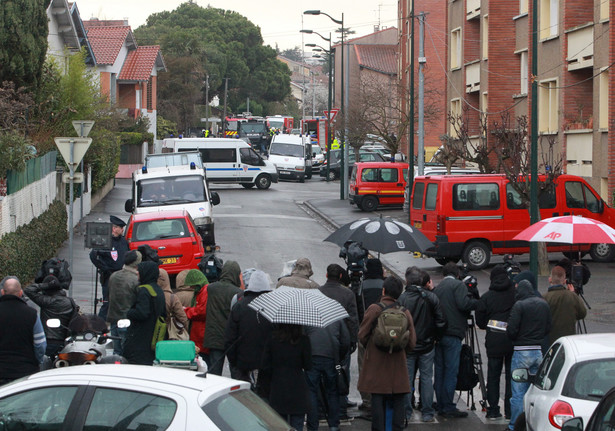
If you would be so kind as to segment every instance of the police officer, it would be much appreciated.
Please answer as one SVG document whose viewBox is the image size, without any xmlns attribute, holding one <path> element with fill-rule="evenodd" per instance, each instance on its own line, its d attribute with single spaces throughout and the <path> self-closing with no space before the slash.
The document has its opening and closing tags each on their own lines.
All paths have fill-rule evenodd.
<svg viewBox="0 0 615 431">
<path fill-rule="evenodd" d="M 331 149 L 334 150 L 340 149 L 340 145 L 338 139 L 336 138 L 335 137 L 331 145 Z"/>
<path fill-rule="evenodd" d="M 124 227 L 127 225 L 123 220 L 111 214 L 110 219 L 112 226 L 112 238 L 110 250 L 103 250 L 93 249 L 90 253 L 90 259 L 100 273 L 100 281 L 102 286 L 103 296 L 103 303 L 99 311 L 98 315 L 102 318 L 106 320 L 107 316 L 109 295 L 108 283 L 110 275 L 114 272 L 123 268 L 125 254 L 129 249 L 128 243 L 123 236 Z"/>
</svg>

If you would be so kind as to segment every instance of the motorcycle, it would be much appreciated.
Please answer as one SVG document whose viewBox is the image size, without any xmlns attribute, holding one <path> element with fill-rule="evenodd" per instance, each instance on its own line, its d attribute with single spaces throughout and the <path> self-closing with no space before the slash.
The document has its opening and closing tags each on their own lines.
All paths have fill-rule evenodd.
<svg viewBox="0 0 615 431">
<path fill-rule="evenodd" d="M 59 319 L 48 319 L 46 323 L 48 327 L 53 328 L 63 327 L 68 330 L 70 335 L 65 339 L 64 347 L 60 350 L 55 358 L 50 358 L 46 366 L 50 368 L 60 368 L 68 366 L 81 365 L 87 365 L 107 363 L 127 363 L 123 357 L 113 354 L 113 340 L 120 340 L 120 337 L 111 336 L 107 332 L 106 324 L 100 317 L 93 315 L 84 315 L 72 320 L 68 327 L 64 327 L 61 323 Z M 119 320 L 118 327 L 126 327 L 126 321 Z"/>
</svg>

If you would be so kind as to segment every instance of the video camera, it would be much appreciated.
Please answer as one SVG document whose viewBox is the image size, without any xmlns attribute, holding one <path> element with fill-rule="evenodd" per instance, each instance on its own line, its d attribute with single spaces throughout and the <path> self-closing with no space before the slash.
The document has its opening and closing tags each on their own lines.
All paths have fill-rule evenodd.
<svg viewBox="0 0 615 431">
<path fill-rule="evenodd" d="M 586 282 L 585 279 L 586 275 L 585 272 L 588 271 L 582 264 L 577 262 L 571 265 L 570 270 L 569 283 L 572 284 L 577 294 L 582 295 L 585 293 L 583 287 Z"/>
<path fill-rule="evenodd" d="M 465 263 L 460 266 L 460 274 L 459 279 L 464 282 L 467 288 L 469 293 L 473 298 L 477 299 L 481 298 L 480 297 L 477 286 L 477 278 L 469 273 L 468 265 Z"/>
<path fill-rule="evenodd" d="M 362 243 L 349 240 L 344 243 L 339 253 L 339 257 L 344 259 L 347 265 L 347 269 L 350 280 L 351 288 L 356 294 L 360 294 L 359 289 L 360 289 L 362 277 L 365 270 L 367 257 L 368 257 L 368 251 L 362 247 Z"/>
<path fill-rule="evenodd" d="M 514 278 L 517 275 L 521 272 L 521 268 L 519 263 L 514 260 L 514 255 L 510 254 L 508 254 L 504 256 L 503 260 L 503 264 L 505 267 L 509 277 L 512 282 Z"/>
</svg>

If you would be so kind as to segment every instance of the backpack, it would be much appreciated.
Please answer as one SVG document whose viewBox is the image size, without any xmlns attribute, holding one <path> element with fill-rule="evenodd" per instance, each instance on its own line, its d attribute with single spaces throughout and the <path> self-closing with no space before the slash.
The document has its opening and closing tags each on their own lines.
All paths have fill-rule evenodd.
<svg viewBox="0 0 615 431">
<path fill-rule="evenodd" d="M 372 336 L 376 347 L 383 351 L 390 353 L 401 351 L 406 347 L 409 341 L 409 326 L 407 317 L 405 313 L 406 309 L 397 302 L 394 302 L 393 304 L 386 306 L 382 303 L 377 303 L 382 310 L 376 321 Z"/>
<path fill-rule="evenodd" d="M 214 253 L 210 253 L 204 255 L 198 265 L 199 270 L 205 274 L 209 282 L 210 283 L 218 281 L 223 267 L 223 260 Z"/>
<path fill-rule="evenodd" d="M 35 283 L 41 283 L 47 275 L 54 275 L 58 279 L 63 289 L 69 289 L 72 280 L 72 276 L 69 270 L 69 265 L 66 260 L 54 257 L 43 262 L 35 277 Z"/>
<path fill-rule="evenodd" d="M 462 391 L 469 391 L 473 389 L 479 381 L 478 375 L 474 366 L 474 356 L 471 347 L 467 344 L 462 344 L 461 348 L 459 366 L 456 389 Z"/>
</svg>

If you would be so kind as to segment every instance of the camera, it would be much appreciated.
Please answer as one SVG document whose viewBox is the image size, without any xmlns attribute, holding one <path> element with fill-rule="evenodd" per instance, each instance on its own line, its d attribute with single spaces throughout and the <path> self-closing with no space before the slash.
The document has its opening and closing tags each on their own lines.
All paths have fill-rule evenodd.
<svg viewBox="0 0 615 431">
<path fill-rule="evenodd" d="M 366 260 L 368 256 L 368 251 L 362 247 L 362 243 L 349 240 L 344 243 L 339 253 L 339 257 L 344 259 L 347 265 L 347 270 L 350 280 L 350 284 L 351 288 L 357 295 L 361 294 L 360 290 L 362 277 L 365 270 Z"/>
<path fill-rule="evenodd" d="M 477 278 L 471 274 L 470 275 L 468 267 L 465 263 L 460 266 L 460 274 L 459 278 L 466 286 L 470 295 L 474 298 L 479 299 L 480 297 L 477 286 Z"/>
<path fill-rule="evenodd" d="M 512 254 L 508 254 L 504 256 L 503 260 L 503 264 L 505 267 L 509 277 L 511 281 L 513 280 L 515 276 L 519 274 L 521 272 L 521 268 L 519 264 L 519 263 L 514 260 L 514 256 Z"/>
<path fill-rule="evenodd" d="M 586 268 L 580 263 L 576 263 L 571 266 L 570 271 L 570 277 L 568 282 L 573 285 L 576 293 L 581 295 L 584 293 L 583 288 Z"/>
</svg>

